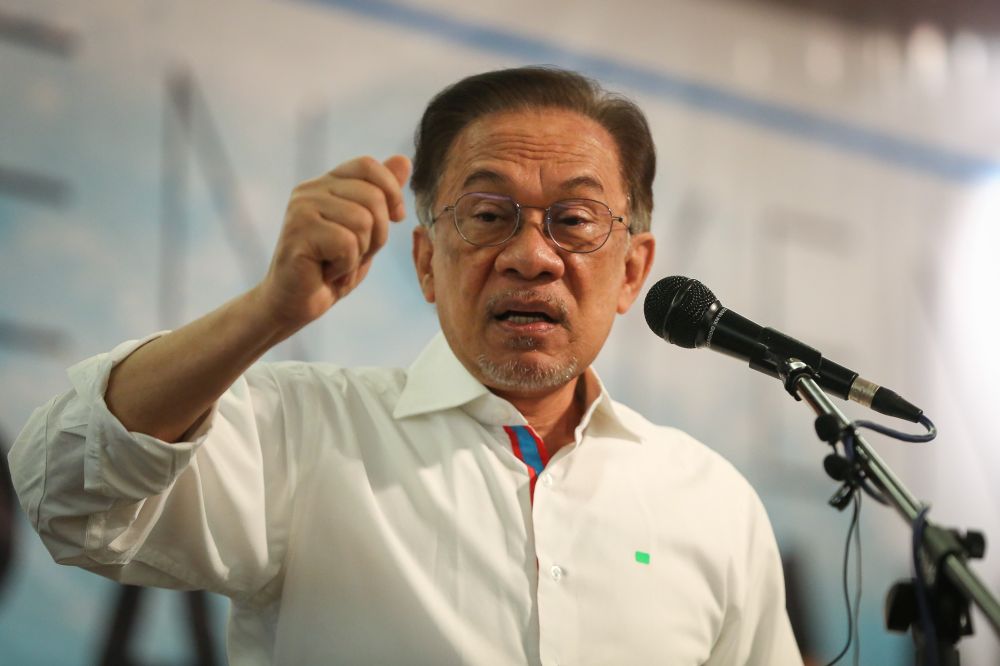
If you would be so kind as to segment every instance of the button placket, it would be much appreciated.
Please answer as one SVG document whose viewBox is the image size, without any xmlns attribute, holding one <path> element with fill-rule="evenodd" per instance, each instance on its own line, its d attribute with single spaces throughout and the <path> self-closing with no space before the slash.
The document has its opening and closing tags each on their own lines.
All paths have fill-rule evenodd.
<svg viewBox="0 0 1000 666">
<path fill-rule="evenodd" d="M 545 470 L 539 474 L 535 497 L 534 512 L 535 551 L 539 562 L 538 577 L 539 640 L 542 662 L 550 665 L 572 659 L 574 645 L 578 642 L 575 622 L 576 611 L 570 571 L 572 567 L 571 554 L 565 550 L 566 539 L 564 514 L 568 509 L 568 500 L 558 491 L 563 481 L 560 473 L 566 471 L 561 467 L 562 461 L 560 457 L 550 461 Z"/>
</svg>

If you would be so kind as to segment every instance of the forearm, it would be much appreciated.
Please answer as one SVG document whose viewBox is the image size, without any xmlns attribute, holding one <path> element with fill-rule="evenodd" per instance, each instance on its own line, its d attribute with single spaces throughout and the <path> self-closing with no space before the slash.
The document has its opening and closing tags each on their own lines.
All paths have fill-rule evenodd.
<svg viewBox="0 0 1000 666">
<path fill-rule="evenodd" d="M 267 350 L 319 316 L 354 289 L 367 273 L 374 254 L 386 243 L 389 219 L 399 221 L 406 217 L 401 188 L 410 170 L 409 160 L 398 154 L 381 163 L 368 156 L 351 160 L 319 178 L 302 183 L 293 191 L 269 271 L 260 285 L 195 322 L 144 345 L 112 369 L 104 399 L 110 411 L 129 431 L 142 433 L 167 441 L 176 441 L 200 420 L 227 388 Z"/>
<path fill-rule="evenodd" d="M 214 403 L 250 365 L 272 347 L 295 331 L 273 317 L 263 305 L 259 289 L 254 289 L 236 298 L 198 320 L 144 345 L 117 365 L 111 373 L 105 398 L 108 408 L 129 431 L 140 432 L 167 441 L 176 441 L 206 414 Z"/>
</svg>

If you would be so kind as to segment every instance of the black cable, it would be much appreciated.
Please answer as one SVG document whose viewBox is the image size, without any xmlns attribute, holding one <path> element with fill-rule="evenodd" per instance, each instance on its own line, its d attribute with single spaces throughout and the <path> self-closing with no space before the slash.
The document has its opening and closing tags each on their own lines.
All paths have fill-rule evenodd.
<svg viewBox="0 0 1000 666">
<path fill-rule="evenodd" d="M 841 432 L 841 439 L 844 449 L 844 456 L 849 462 L 855 462 L 854 440 L 855 430 L 863 428 L 871 430 L 895 439 L 908 442 L 928 442 L 936 438 L 937 434 L 936 426 L 924 415 L 920 415 L 919 421 L 928 431 L 923 434 L 912 434 L 899 431 L 875 422 L 864 420 L 856 420 Z M 872 487 L 863 471 L 859 469 L 856 484 L 860 488 L 873 499 L 883 505 L 889 504 L 881 492 Z"/>
<path fill-rule="evenodd" d="M 861 420 L 854 421 L 851 426 L 855 428 L 865 428 L 893 438 L 902 441 L 919 443 L 924 442 L 928 442 L 936 438 L 937 434 L 936 426 L 924 415 L 919 416 L 919 423 L 925 427 L 927 432 L 923 434 L 913 434 L 907 433 L 893 429 L 873 421 Z"/>
<path fill-rule="evenodd" d="M 860 510 L 860 495 L 855 491 L 853 498 L 854 503 L 851 521 L 848 530 L 845 545 L 843 567 L 843 590 L 848 622 L 847 640 L 843 648 L 836 657 L 825 665 L 832 666 L 842 659 L 849 650 L 856 632 L 855 623 L 856 619 L 852 613 L 852 607 L 849 586 L 849 578 L 848 574 L 849 566 L 851 539 L 858 525 Z M 857 599 L 860 600 L 860 582 Z"/>
<path fill-rule="evenodd" d="M 862 563 L 861 528 L 860 521 L 861 505 L 863 497 L 856 493 L 856 511 L 858 515 L 856 527 L 854 531 L 856 582 L 854 604 L 855 632 L 854 633 L 854 651 L 853 656 L 854 666 L 859 666 L 861 646 L 860 635 L 860 606 L 863 586 L 862 569 Z"/>
<path fill-rule="evenodd" d="M 885 498 L 869 484 L 863 469 L 857 465 L 854 438 L 856 429 L 865 428 L 902 441 L 911 442 L 929 442 L 937 436 L 936 426 L 926 416 L 920 415 L 919 422 L 928 432 L 919 435 L 901 432 L 875 422 L 863 420 L 854 421 L 839 434 L 844 451 L 844 458 L 854 466 L 854 478 L 847 481 L 853 488 L 854 507 L 845 545 L 843 569 L 843 589 L 848 621 L 848 639 L 842 650 L 825 666 L 833 666 L 845 656 L 854 643 L 853 659 L 854 666 L 858 666 L 860 658 L 860 602 L 862 590 L 862 556 L 859 521 L 861 498 L 858 488 L 883 504 L 887 504 Z M 929 595 L 921 563 L 921 546 L 926 524 L 926 515 L 929 509 L 925 506 L 914 521 L 912 554 L 915 571 L 916 594 L 925 641 L 936 642 L 936 635 L 929 602 Z M 852 609 L 848 578 L 850 551 L 852 535 L 856 545 L 856 590 Z M 936 653 L 931 649 L 927 666 L 937 666 Z"/>
</svg>

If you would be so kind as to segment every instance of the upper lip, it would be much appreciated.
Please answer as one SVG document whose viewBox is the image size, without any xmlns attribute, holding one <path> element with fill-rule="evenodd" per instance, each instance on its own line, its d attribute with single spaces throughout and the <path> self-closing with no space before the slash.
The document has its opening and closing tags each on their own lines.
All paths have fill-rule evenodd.
<svg viewBox="0 0 1000 666">
<path fill-rule="evenodd" d="M 489 311 L 494 318 L 501 316 L 506 313 L 515 312 L 530 314 L 542 314 L 555 322 L 563 322 L 566 318 L 565 307 L 556 299 L 533 296 L 525 296 L 510 295 L 501 298 L 492 304 Z"/>
</svg>

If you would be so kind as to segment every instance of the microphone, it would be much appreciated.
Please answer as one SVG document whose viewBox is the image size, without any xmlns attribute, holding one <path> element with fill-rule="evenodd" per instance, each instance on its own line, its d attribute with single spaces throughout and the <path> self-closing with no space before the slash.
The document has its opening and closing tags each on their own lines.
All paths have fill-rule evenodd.
<svg viewBox="0 0 1000 666">
<path fill-rule="evenodd" d="M 695 279 L 679 276 L 671 276 L 660 280 L 652 287 L 645 298 L 644 309 L 647 324 L 656 335 L 671 343 L 687 348 L 705 347 L 748 362 L 751 368 L 777 378 L 779 360 L 794 358 L 803 362 L 817 373 L 816 381 L 821 387 L 840 398 L 852 400 L 883 414 L 919 423 L 923 411 L 890 390 L 861 377 L 858 373 L 824 358 L 819 351 L 772 328 L 765 328 L 726 308 L 705 285 Z"/>
</svg>

